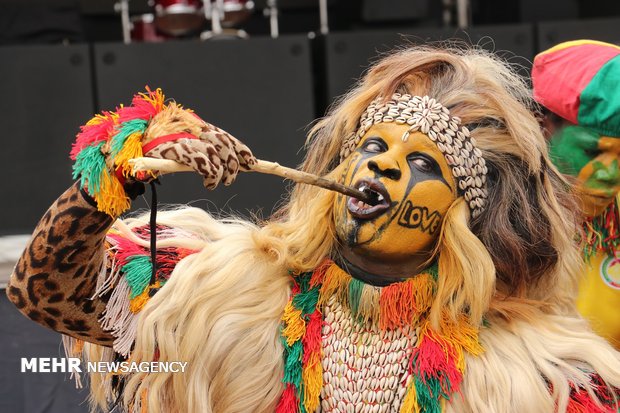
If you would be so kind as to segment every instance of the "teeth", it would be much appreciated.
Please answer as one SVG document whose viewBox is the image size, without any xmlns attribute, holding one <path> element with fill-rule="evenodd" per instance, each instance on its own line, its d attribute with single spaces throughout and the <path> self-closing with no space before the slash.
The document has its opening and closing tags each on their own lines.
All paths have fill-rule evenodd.
<svg viewBox="0 0 620 413">
<path fill-rule="evenodd" d="M 379 201 L 383 201 L 384 199 L 383 195 L 379 194 L 378 195 L 377 200 Z"/>
<path fill-rule="evenodd" d="M 364 184 L 363 184 L 357 189 L 362 192 L 368 187 Z"/>
</svg>

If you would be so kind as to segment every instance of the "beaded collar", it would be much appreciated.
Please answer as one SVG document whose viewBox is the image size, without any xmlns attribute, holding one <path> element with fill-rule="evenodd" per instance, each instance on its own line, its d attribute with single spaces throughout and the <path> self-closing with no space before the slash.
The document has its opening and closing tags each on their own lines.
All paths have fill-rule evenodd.
<svg viewBox="0 0 620 413">
<path fill-rule="evenodd" d="M 372 286 L 352 277 L 332 261 L 327 260 L 312 272 L 292 274 L 292 293 L 282 317 L 281 338 L 284 349 L 284 391 L 276 410 L 280 413 L 306 412 L 342 410 L 350 402 L 361 411 L 441 412 L 444 404 L 459 390 L 465 368 L 465 352 L 476 355 L 483 351 L 478 341 L 478 328 L 467 323 L 465 316 L 455 321 L 444 314 L 438 328 L 432 327 L 428 318 L 434 295 L 438 274 L 436 264 L 414 277 L 382 287 Z"/>
</svg>

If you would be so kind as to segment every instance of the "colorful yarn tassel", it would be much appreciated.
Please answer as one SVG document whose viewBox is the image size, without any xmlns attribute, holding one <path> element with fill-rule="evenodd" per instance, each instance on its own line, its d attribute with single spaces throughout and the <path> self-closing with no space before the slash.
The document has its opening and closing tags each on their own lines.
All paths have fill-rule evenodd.
<svg viewBox="0 0 620 413">
<path fill-rule="evenodd" d="M 133 158 L 142 156 L 142 139 L 147 128 L 149 121 L 165 108 L 164 103 L 165 98 L 161 90 L 151 91 L 147 86 L 147 93 L 142 93 L 134 96 L 131 106 L 118 108 L 116 112 L 106 112 L 96 115 L 83 126 L 77 136 L 69 157 L 75 161 L 73 168 L 73 179 L 80 177 L 82 185 L 96 201 L 98 209 L 113 216 L 117 216 L 129 209 L 130 202 L 118 177 L 127 178 L 132 177 L 132 171 L 128 161 Z"/>
</svg>

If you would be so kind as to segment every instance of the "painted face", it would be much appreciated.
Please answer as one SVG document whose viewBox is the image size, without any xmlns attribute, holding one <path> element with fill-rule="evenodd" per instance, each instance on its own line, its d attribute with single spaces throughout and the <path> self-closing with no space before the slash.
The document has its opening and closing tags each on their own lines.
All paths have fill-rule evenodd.
<svg viewBox="0 0 620 413">
<path fill-rule="evenodd" d="M 369 191 L 378 203 L 373 207 L 353 198 L 338 194 L 334 210 L 337 233 L 339 240 L 357 254 L 385 259 L 395 262 L 407 260 L 413 254 L 424 253 L 431 250 L 439 233 L 445 213 L 456 198 L 456 185 L 450 168 L 436 145 L 425 135 L 419 132 L 410 135 L 406 142 L 401 139 L 408 126 L 391 123 L 380 123 L 371 127 L 362 138 L 354 151 L 340 166 L 342 173 L 341 182 L 359 189 Z"/>
<path fill-rule="evenodd" d="M 578 192 L 584 213 L 589 216 L 596 216 L 603 212 L 607 206 L 611 203 L 620 190 L 620 170 L 619 166 L 620 150 L 620 138 L 604 137 L 589 129 L 578 126 L 569 126 L 564 128 L 552 137 L 550 144 L 550 154 L 553 161 L 562 173 L 576 177 L 579 185 Z"/>
</svg>

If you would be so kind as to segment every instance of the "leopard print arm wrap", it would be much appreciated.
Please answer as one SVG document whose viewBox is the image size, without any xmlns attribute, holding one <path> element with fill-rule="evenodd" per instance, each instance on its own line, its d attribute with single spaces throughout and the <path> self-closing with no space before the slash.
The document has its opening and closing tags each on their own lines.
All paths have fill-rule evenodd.
<svg viewBox="0 0 620 413">
<path fill-rule="evenodd" d="M 6 291 L 8 297 L 20 311 L 29 318 L 44 326 L 76 338 L 107 346 L 112 345 L 113 337 L 102 329 L 98 321 L 106 305 L 107 297 L 92 298 L 96 289 L 97 277 L 104 269 L 105 237 L 114 220 L 109 215 L 99 211 L 81 190 L 77 182 L 57 199 L 41 219 L 15 268 Z"/>
</svg>

